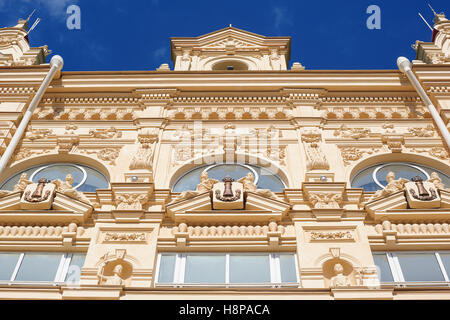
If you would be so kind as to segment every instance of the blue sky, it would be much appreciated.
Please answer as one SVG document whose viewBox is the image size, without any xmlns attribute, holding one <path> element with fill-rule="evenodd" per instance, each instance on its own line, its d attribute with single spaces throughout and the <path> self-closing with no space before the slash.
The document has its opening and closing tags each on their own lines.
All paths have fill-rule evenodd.
<svg viewBox="0 0 450 320">
<path fill-rule="evenodd" d="M 30 22 L 39 17 L 42 21 L 30 35 L 31 46 L 48 45 L 53 53 L 63 56 L 65 62 L 64 71 L 113 70 L 153 70 L 163 63 L 170 63 L 170 36 L 197 36 L 232 25 L 236 27 L 267 36 L 292 36 L 292 41 L 290 66 L 295 61 L 301 62 L 308 69 L 396 69 L 396 57 L 402 55 L 414 60 L 415 53 L 411 46 L 416 40 L 431 41 L 431 32 L 419 17 L 418 12 L 422 13 L 431 25 L 433 14 L 427 5 L 428 1 L 437 12 L 445 12 L 450 18 L 450 1 L 446 0 L 369 0 L 314 1 L 292 0 L 279 1 L 271 0 L 225 0 L 221 1 L 207 0 L 46 0 L 0 0 L 0 27 L 16 25 L 17 18 L 26 18 L 34 9 L 38 9 Z M 66 8 L 73 3 L 81 8 L 81 30 L 69 30 L 66 26 Z M 369 5 L 378 5 L 381 10 L 381 30 L 369 30 L 366 26 L 367 15 L 366 10 Z"/>
</svg>

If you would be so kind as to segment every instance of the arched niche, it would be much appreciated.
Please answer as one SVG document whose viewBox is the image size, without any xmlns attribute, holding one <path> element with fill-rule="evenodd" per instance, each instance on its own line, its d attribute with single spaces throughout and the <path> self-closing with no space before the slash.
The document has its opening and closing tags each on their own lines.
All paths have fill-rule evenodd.
<svg viewBox="0 0 450 320">
<path fill-rule="evenodd" d="M 325 261 L 322 265 L 322 270 L 325 286 L 330 288 L 331 280 L 335 275 L 334 268 L 336 264 L 342 265 L 343 269 L 343 275 L 346 276 L 351 286 L 355 286 L 356 284 L 355 273 L 355 269 L 353 265 L 348 261 L 344 259 L 340 258 L 332 258 Z"/>
<path fill-rule="evenodd" d="M 237 57 L 235 56 L 229 56 L 223 55 L 223 56 L 207 58 L 203 62 L 203 67 L 201 67 L 201 70 L 214 70 L 227 71 L 227 66 L 232 65 L 237 66 L 235 67 L 239 68 L 234 70 L 258 70 L 257 63 L 250 58 L 242 56 Z"/>
</svg>

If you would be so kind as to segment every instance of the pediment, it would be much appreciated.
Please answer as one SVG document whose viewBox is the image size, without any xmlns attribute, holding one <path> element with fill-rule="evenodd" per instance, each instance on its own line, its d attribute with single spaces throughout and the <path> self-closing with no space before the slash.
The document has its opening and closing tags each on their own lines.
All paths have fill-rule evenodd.
<svg viewBox="0 0 450 320">
<path fill-rule="evenodd" d="M 411 208 L 408 204 L 408 200 L 405 194 L 405 191 L 399 191 L 388 196 L 368 202 L 365 206 L 365 208 L 369 215 L 373 218 L 375 222 L 380 222 L 384 220 L 395 221 L 418 220 L 430 221 L 446 219 L 450 219 L 450 190 L 439 190 L 440 200 L 439 206 L 436 208 Z"/>
<path fill-rule="evenodd" d="M 12 192 L 0 198 L 0 223 L 10 222 L 19 223 L 67 223 L 74 222 L 83 224 L 91 213 L 93 209 L 92 205 L 83 202 L 56 191 L 52 201 L 50 209 L 43 209 L 37 206 L 36 208 L 30 207 L 24 208 L 21 202 L 22 192 Z"/>
<path fill-rule="evenodd" d="M 225 209 L 215 210 L 212 208 L 211 197 L 208 191 L 192 198 L 183 200 L 170 204 L 166 208 L 167 216 L 177 223 L 185 222 L 206 223 L 204 222 L 215 223 L 259 222 L 280 221 L 287 214 L 290 208 L 290 204 L 280 200 L 273 200 L 251 192 L 247 192 L 246 196 L 244 209 Z"/>
<path fill-rule="evenodd" d="M 290 43 L 290 37 L 268 37 L 230 26 L 201 36 L 188 38 L 189 37 L 177 37 L 171 38 L 172 45 L 175 47 L 189 47 L 194 48 L 223 49 L 231 45 L 236 48 L 251 49 L 262 48 L 271 46 L 288 48 Z"/>
</svg>

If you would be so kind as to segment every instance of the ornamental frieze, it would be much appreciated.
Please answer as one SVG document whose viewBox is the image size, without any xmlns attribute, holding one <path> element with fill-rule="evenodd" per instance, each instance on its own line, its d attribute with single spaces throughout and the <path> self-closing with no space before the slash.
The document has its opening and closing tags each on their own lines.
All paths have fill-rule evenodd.
<svg viewBox="0 0 450 320">
<path fill-rule="evenodd" d="M 124 242 L 146 242 L 146 233 L 142 232 L 105 232 L 104 235 L 102 243 Z"/>
<path fill-rule="evenodd" d="M 344 231 L 335 231 L 331 232 L 321 231 L 309 231 L 309 237 L 311 242 L 316 241 L 328 241 L 345 240 L 355 240 L 352 232 L 348 230 Z"/>
</svg>

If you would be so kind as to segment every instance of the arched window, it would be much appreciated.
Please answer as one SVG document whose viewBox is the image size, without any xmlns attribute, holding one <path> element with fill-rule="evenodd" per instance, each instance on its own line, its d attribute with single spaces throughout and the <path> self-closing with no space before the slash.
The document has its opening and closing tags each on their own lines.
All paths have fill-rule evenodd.
<svg viewBox="0 0 450 320">
<path fill-rule="evenodd" d="M 366 191 L 374 191 L 382 189 L 387 185 L 386 176 L 390 171 L 395 172 L 395 179 L 402 178 L 410 180 L 416 176 L 420 176 L 424 181 L 429 179 L 432 172 L 437 172 L 446 188 L 450 187 L 450 176 L 436 169 L 426 166 L 413 163 L 399 162 L 391 162 L 389 163 L 378 164 L 364 169 L 358 172 L 353 178 L 351 184 L 353 188 L 362 188 Z"/>
<path fill-rule="evenodd" d="M 1 190 L 12 190 L 22 174 L 27 173 L 28 180 L 35 182 L 42 178 L 45 178 L 49 180 L 54 180 L 59 179 L 64 181 L 67 174 L 71 174 L 74 178 L 73 187 L 79 191 L 84 192 L 95 192 L 96 189 L 104 189 L 109 187 L 109 181 L 102 173 L 97 170 L 87 166 L 79 164 L 65 163 L 54 163 L 50 164 L 45 164 L 27 169 L 20 172 L 7 179 L 0 187 Z"/>
<path fill-rule="evenodd" d="M 188 190 L 195 190 L 200 181 L 200 175 L 205 169 L 207 172 L 209 177 L 220 181 L 228 175 L 236 181 L 251 172 L 255 178 L 255 184 L 261 189 L 269 189 L 275 192 L 281 192 L 286 187 L 281 178 L 267 169 L 258 166 L 246 164 L 226 164 L 222 163 L 220 164 L 209 165 L 198 167 L 189 171 L 177 179 L 173 185 L 172 190 L 174 192 L 180 192 Z"/>
</svg>

